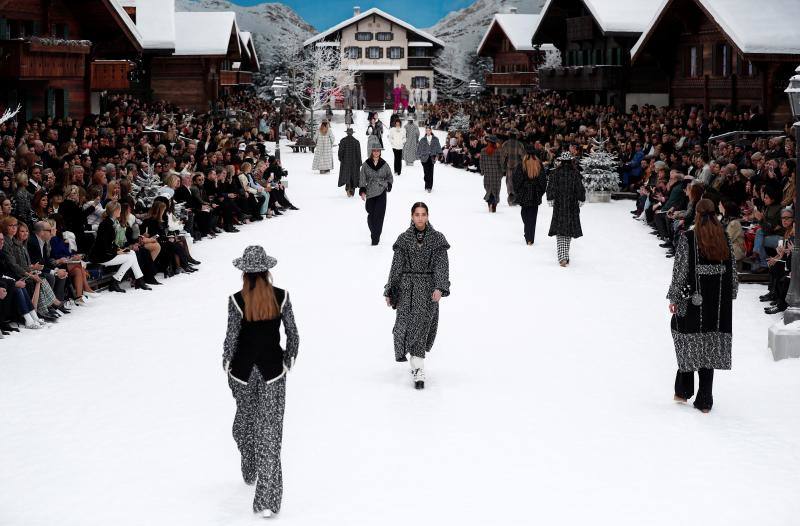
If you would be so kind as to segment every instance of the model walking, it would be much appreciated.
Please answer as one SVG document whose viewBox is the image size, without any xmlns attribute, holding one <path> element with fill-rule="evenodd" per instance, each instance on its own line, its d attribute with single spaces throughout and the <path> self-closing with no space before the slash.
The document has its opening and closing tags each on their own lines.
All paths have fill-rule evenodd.
<svg viewBox="0 0 800 526">
<path fill-rule="evenodd" d="M 378 245 L 382 231 L 387 201 L 387 192 L 391 191 L 393 180 L 393 176 L 388 164 L 381 156 L 382 147 L 375 137 L 369 137 L 368 142 L 369 158 L 362 164 L 360 172 L 360 195 L 365 204 L 367 215 L 367 221 L 371 236 L 371 242 L 373 246 Z"/>
<path fill-rule="evenodd" d="M 671 328 L 678 364 L 674 390 L 674 400 L 685 404 L 694 394 L 694 371 L 699 373 L 699 387 L 693 406 L 707 414 L 713 406 L 712 386 L 714 369 L 731 370 L 732 322 L 732 301 L 736 298 L 738 290 L 738 277 L 735 268 L 735 257 L 728 238 L 716 215 L 715 206 L 710 199 L 701 199 L 695 209 L 695 226 L 680 237 L 676 251 L 672 279 L 667 297 L 670 302 L 669 309 L 672 314 Z"/>
<path fill-rule="evenodd" d="M 403 150 L 403 157 L 407 166 L 413 166 L 415 161 L 417 158 L 416 152 L 419 139 L 419 129 L 415 123 L 413 118 L 409 118 L 407 124 L 405 125 L 406 137 L 406 141 Z"/>
<path fill-rule="evenodd" d="M 389 141 L 393 151 L 394 159 L 394 175 L 400 175 L 402 169 L 403 149 L 407 140 L 406 131 L 402 126 L 402 121 L 398 118 L 389 132 Z"/>
<path fill-rule="evenodd" d="M 487 146 L 482 149 L 479 162 L 480 171 L 483 176 L 483 180 L 485 191 L 484 199 L 487 203 L 490 212 L 495 213 L 500 194 L 503 174 L 502 163 L 502 158 L 497 146 L 498 139 L 494 135 L 490 135 L 485 138 Z"/>
<path fill-rule="evenodd" d="M 568 151 L 564 151 L 557 160 L 558 164 L 555 170 L 549 175 L 546 193 L 547 193 L 548 204 L 554 208 L 550 227 L 549 236 L 557 236 L 557 251 L 559 264 L 563 267 L 569 266 L 570 260 L 570 255 L 569 251 L 572 238 L 582 237 L 582 232 L 580 220 L 580 208 L 585 200 L 585 190 L 580 173 L 575 165 L 575 157 Z"/>
<path fill-rule="evenodd" d="M 524 226 L 524 236 L 528 246 L 533 245 L 535 238 L 536 223 L 538 214 L 538 209 L 546 189 L 546 177 L 543 172 L 542 164 L 535 154 L 534 147 L 529 147 L 524 157 L 515 169 L 512 181 L 513 191 L 516 201 L 521 207 L 521 215 Z"/>
<path fill-rule="evenodd" d="M 334 142 L 334 137 L 327 121 L 323 121 L 320 126 L 315 142 L 314 156 L 312 163 L 312 170 L 319 170 L 321 174 L 329 173 L 333 167 L 333 162 L 332 149 Z"/>
<path fill-rule="evenodd" d="M 359 183 L 360 170 L 361 164 L 361 149 L 360 142 L 354 137 L 352 128 L 346 128 L 346 136 L 340 141 L 337 154 L 340 164 L 340 170 L 338 182 L 339 187 L 345 186 L 347 196 L 352 198 Z"/>
<path fill-rule="evenodd" d="M 502 161 L 507 189 L 509 207 L 519 203 L 516 202 L 515 189 L 513 182 L 514 175 L 523 157 L 526 153 L 526 149 L 523 143 L 518 140 L 519 136 L 519 132 L 515 129 L 511 129 L 509 133 L 509 138 L 502 144 L 501 151 Z"/>
<path fill-rule="evenodd" d="M 248 246 L 241 257 L 233 261 L 234 266 L 243 272 L 243 289 L 229 297 L 227 331 L 224 343 L 223 366 L 228 374 L 230 387 L 236 402 L 236 413 L 233 424 L 233 435 L 241 455 L 241 471 L 246 484 L 256 486 L 253 510 L 267 517 L 280 511 L 283 488 L 282 484 L 281 451 L 286 382 L 286 374 L 293 367 L 298 351 L 299 337 L 288 292 L 272 286 L 270 270 L 278 262 L 267 254 L 261 246 Z M 286 350 L 281 348 L 279 330 L 282 323 L 286 334 Z"/>
<path fill-rule="evenodd" d="M 393 247 L 394 253 L 387 285 L 384 290 L 387 305 L 396 309 L 396 321 L 393 329 L 395 358 L 399 362 L 410 360 L 411 371 L 416 389 L 423 389 L 425 380 L 424 359 L 427 353 L 431 351 L 437 333 L 439 313 L 439 299 L 450 295 L 449 264 L 447 251 L 450 247 L 443 234 L 433 229 L 428 220 L 428 206 L 420 201 L 412 206 L 412 225 L 399 236 Z"/>
<path fill-rule="evenodd" d="M 425 134 L 419 141 L 417 147 L 417 157 L 422 163 L 424 174 L 424 180 L 425 190 L 430 193 L 432 191 L 434 174 L 434 165 L 437 158 L 441 153 L 442 149 L 438 139 L 432 132 L 430 125 L 426 125 Z"/>
</svg>

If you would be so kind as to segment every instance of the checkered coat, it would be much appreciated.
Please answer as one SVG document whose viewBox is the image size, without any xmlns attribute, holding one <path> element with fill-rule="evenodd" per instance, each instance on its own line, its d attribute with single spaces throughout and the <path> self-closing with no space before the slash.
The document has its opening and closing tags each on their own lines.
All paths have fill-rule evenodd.
<svg viewBox="0 0 800 526">
<path fill-rule="evenodd" d="M 388 280 L 384 290 L 384 296 L 388 297 L 396 307 L 396 320 L 393 331 L 396 361 L 407 361 L 407 355 L 422 358 L 431 350 L 437 333 L 439 313 L 439 304 L 432 300 L 433 292 L 438 289 L 444 297 L 450 295 L 449 263 L 447 251 L 450 247 L 445 236 L 428 225 L 425 237 L 421 245 L 416 240 L 416 228 L 412 225 L 400 235 L 393 246 L 394 254 Z"/>
<path fill-rule="evenodd" d="M 511 138 L 505 141 L 501 149 L 501 154 L 504 173 L 507 178 L 507 185 L 511 179 L 516 169 L 520 163 L 526 152 L 523 143 L 513 138 Z"/>
<path fill-rule="evenodd" d="M 480 171 L 483 176 L 484 187 L 486 191 L 484 198 L 487 202 L 491 202 L 498 203 L 500 196 L 501 184 L 504 173 L 502 165 L 502 152 L 497 148 L 494 153 L 490 155 L 485 148 L 481 150 L 480 161 Z"/>
<path fill-rule="evenodd" d="M 407 164 L 413 164 L 416 159 L 417 161 L 417 145 L 419 141 L 420 133 L 419 129 L 415 123 L 410 122 L 405 125 L 406 135 L 406 141 L 403 150 L 403 158 Z"/>
<path fill-rule="evenodd" d="M 334 143 L 334 137 L 332 131 L 329 130 L 325 135 L 321 134 L 317 134 L 313 160 L 312 165 L 312 170 L 333 170 L 333 164 L 332 147 Z"/>
<path fill-rule="evenodd" d="M 362 162 L 360 141 L 349 134 L 341 139 L 338 148 L 338 157 L 340 164 L 338 187 L 345 186 L 349 188 L 354 188 L 358 187 L 360 170 Z"/>
<path fill-rule="evenodd" d="M 573 162 L 563 162 L 548 176 L 547 195 L 547 200 L 553 203 L 553 212 L 549 236 L 564 236 L 572 238 L 582 237 L 582 232 L 580 220 L 580 207 L 579 203 L 585 201 L 585 190 L 581 175 Z"/>
</svg>

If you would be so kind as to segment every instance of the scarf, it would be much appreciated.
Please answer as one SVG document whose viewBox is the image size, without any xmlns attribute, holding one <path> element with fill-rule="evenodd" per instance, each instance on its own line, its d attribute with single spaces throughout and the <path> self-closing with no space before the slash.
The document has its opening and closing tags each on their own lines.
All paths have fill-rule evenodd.
<svg viewBox="0 0 800 526">
<path fill-rule="evenodd" d="M 126 228 L 121 225 L 117 219 L 113 219 L 113 225 L 115 232 L 115 243 L 117 247 L 121 248 L 125 247 L 127 243 L 126 232 Z"/>
<path fill-rule="evenodd" d="M 421 231 L 419 230 L 415 227 L 415 234 L 417 243 L 421 245 L 423 243 L 428 231 L 428 226 L 426 225 L 425 229 Z"/>
</svg>

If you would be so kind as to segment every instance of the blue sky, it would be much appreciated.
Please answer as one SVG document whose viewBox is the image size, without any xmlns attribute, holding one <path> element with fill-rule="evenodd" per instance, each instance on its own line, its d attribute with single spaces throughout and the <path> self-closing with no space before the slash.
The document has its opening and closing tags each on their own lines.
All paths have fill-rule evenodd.
<svg viewBox="0 0 800 526">
<path fill-rule="evenodd" d="M 368 2 L 353 0 L 281 0 L 293 9 L 309 23 L 321 31 L 342 21 L 352 16 L 353 5 L 359 5 L 363 11 L 373 7 L 377 7 L 419 28 L 425 28 L 433 25 L 450 11 L 457 10 L 471 5 L 473 0 L 375 0 Z M 268 0 L 232 0 L 235 4 L 246 5 L 252 5 L 262 3 Z"/>
</svg>

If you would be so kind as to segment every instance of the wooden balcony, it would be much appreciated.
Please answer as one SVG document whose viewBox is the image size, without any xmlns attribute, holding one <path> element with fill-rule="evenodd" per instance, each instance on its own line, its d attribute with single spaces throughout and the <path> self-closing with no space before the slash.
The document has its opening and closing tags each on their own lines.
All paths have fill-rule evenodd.
<svg viewBox="0 0 800 526">
<path fill-rule="evenodd" d="M 519 87 L 528 86 L 533 87 L 538 85 L 538 74 L 534 72 L 514 72 L 510 73 L 490 73 L 486 75 L 486 85 L 489 86 L 521 86 Z"/>
<path fill-rule="evenodd" d="M 48 40 L 42 39 L 34 40 L 10 40 L 0 41 L 0 54 L 3 58 L 0 62 L 0 77 L 26 79 L 69 78 L 83 77 L 85 73 L 86 56 L 90 51 L 91 45 L 83 41 L 75 41 L 50 44 Z"/>
<path fill-rule="evenodd" d="M 611 89 L 623 89 L 623 66 L 583 66 L 581 67 L 555 68 L 540 68 L 539 73 L 539 86 L 545 90 L 568 91 L 599 91 Z"/>
<path fill-rule="evenodd" d="M 249 71 L 239 71 L 237 76 L 237 80 L 239 85 L 253 85 L 253 73 Z"/>
<path fill-rule="evenodd" d="M 592 40 L 594 37 L 594 22 L 591 16 L 583 16 L 566 19 L 566 24 L 567 40 L 571 42 L 587 40 Z"/>
<path fill-rule="evenodd" d="M 234 70 L 220 70 L 219 81 L 220 86 L 234 86 L 238 85 L 238 72 Z"/>
<path fill-rule="evenodd" d="M 408 57 L 407 60 L 408 65 L 408 69 L 428 69 L 432 68 L 432 57 Z"/>
<path fill-rule="evenodd" d="M 132 67 L 132 63 L 126 60 L 96 60 L 91 62 L 91 80 L 90 85 L 92 91 L 117 90 L 126 90 L 130 89 L 129 73 Z"/>
</svg>

